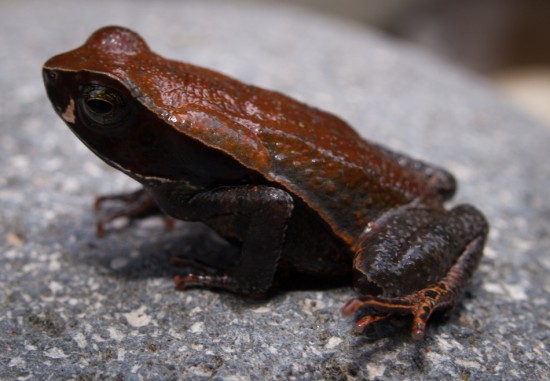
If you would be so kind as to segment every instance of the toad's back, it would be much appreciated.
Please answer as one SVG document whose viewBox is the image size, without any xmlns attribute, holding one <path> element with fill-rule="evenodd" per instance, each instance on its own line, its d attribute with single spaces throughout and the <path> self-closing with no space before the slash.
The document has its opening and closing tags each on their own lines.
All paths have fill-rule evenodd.
<svg viewBox="0 0 550 381">
<path fill-rule="evenodd" d="M 136 33 L 120 28 L 103 28 L 90 37 L 82 47 L 51 59 L 45 66 L 53 68 L 61 67 L 65 70 L 94 72 L 114 78 L 123 83 L 141 103 L 177 130 L 229 155 L 245 166 L 256 171 L 301 199 L 327 222 L 335 233 L 347 242 L 352 242 L 367 224 L 386 210 L 418 198 L 432 198 L 437 195 L 437 185 L 428 181 L 425 169 L 429 167 L 391 153 L 362 139 L 352 128 L 335 116 L 308 106 L 281 94 L 245 84 L 216 72 L 184 63 L 168 60 L 151 52 L 145 43 Z"/>
</svg>

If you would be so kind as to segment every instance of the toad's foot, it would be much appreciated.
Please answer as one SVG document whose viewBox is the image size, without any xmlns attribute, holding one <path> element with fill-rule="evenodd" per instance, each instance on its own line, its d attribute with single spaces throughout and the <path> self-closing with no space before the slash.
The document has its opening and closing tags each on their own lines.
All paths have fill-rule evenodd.
<svg viewBox="0 0 550 381">
<path fill-rule="evenodd" d="M 444 282 L 441 282 L 434 286 L 411 294 L 404 297 L 388 298 L 367 296 L 352 299 L 340 310 L 344 316 L 350 316 L 360 309 L 365 309 L 364 315 L 360 317 L 356 323 L 355 330 L 358 333 L 363 333 L 380 321 L 395 315 L 407 315 L 409 314 L 413 316 L 412 331 L 412 337 L 417 340 L 423 339 L 426 329 L 426 324 L 433 311 L 440 310 L 451 309 L 460 297 L 453 292 L 449 292 Z"/>
<path fill-rule="evenodd" d="M 127 218 L 131 221 L 137 219 L 144 218 L 153 215 L 162 213 L 153 199 L 143 188 L 135 192 L 120 194 L 116 194 L 98 197 L 95 201 L 93 207 L 95 211 L 100 212 L 96 222 L 96 232 L 99 237 L 104 236 L 106 232 L 106 225 L 119 218 Z M 174 223 L 173 219 L 165 215 L 165 225 L 167 229 L 171 229 Z"/>
</svg>

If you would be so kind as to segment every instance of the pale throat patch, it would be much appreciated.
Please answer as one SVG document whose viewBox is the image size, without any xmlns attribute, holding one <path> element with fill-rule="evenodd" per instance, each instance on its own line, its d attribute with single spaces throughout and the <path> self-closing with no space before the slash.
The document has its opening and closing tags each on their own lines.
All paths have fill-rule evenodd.
<svg viewBox="0 0 550 381">
<path fill-rule="evenodd" d="M 62 119 L 69 123 L 70 123 L 74 124 L 76 119 L 74 111 L 75 107 L 75 104 L 73 99 L 71 98 L 67 107 L 63 113 L 61 115 Z"/>
</svg>

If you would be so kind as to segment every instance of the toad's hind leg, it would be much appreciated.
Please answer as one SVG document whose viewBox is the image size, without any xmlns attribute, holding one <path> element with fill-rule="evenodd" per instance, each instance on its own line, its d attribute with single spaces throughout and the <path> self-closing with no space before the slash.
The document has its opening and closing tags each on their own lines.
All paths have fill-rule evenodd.
<svg viewBox="0 0 550 381">
<path fill-rule="evenodd" d="M 360 251 L 355 259 L 354 267 L 356 278 L 353 284 L 362 295 L 349 301 L 342 309 L 343 314 L 349 316 L 359 310 L 362 315 L 356 323 L 356 331 L 362 332 L 370 328 L 379 321 L 394 315 L 413 315 L 412 336 L 416 339 L 421 339 L 425 332 L 427 322 L 433 312 L 439 310 L 451 310 L 459 302 L 466 282 L 471 276 L 481 257 L 488 229 L 488 225 L 481 213 L 469 205 L 461 205 L 448 212 L 419 209 L 404 209 L 392 212 L 379 220 L 372 231 L 364 234 L 359 244 Z"/>
</svg>

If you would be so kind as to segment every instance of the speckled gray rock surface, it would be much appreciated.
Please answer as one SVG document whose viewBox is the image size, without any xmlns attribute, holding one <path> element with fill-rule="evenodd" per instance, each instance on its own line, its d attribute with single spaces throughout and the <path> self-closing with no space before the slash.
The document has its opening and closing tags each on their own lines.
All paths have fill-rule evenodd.
<svg viewBox="0 0 550 381">
<path fill-rule="evenodd" d="M 0 131 L 0 379 L 218 379 L 229 380 L 302 379 L 549 379 L 550 208 L 548 194 L 550 171 L 547 156 L 550 132 L 534 124 L 505 104 L 486 84 L 409 47 L 399 45 L 361 27 L 271 3 L 207 2 L 14 2 L 0 4 Z M 219 244 L 194 225 L 183 225 L 167 234 L 160 219 L 147 220 L 99 239 L 94 234 L 94 216 L 90 206 L 94 195 L 135 188 L 135 183 L 104 165 L 78 142 L 51 109 L 41 84 L 40 66 L 48 57 L 81 44 L 92 31 L 106 24 L 122 24 L 140 32 L 156 52 L 221 70 L 246 81 L 282 91 L 343 116 L 369 138 L 447 167 L 457 175 L 461 186 L 455 202 L 472 202 L 484 211 L 493 225 L 485 256 L 459 309 L 448 319 L 431 326 L 424 342 L 412 342 L 406 329 L 392 337 L 372 342 L 352 334 L 352 323 L 340 317 L 338 309 L 353 293 L 349 288 L 282 292 L 265 302 L 251 302 L 237 296 L 202 289 L 175 293 L 171 277 L 178 271 L 166 263 L 172 253 L 217 252 Z"/>
</svg>

